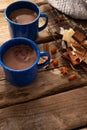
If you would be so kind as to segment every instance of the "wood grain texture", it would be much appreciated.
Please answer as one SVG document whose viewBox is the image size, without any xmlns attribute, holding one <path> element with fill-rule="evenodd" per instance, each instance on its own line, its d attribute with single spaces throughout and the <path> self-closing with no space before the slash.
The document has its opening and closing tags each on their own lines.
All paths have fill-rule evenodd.
<svg viewBox="0 0 87 130">
<path fill-rule="evenodd" d="M 31 84 L 23 87 L 17 87 L 12 85 L 4 79 L 0 81 L 0 108 L 15 104 L 22 103 L 28 101 L 29 101 L 42 97 L 49 95 L 51 95 L 57 93 L 63 92 L 68 90 L 73 89 L 84 86 L 85 85 L 87 85 L 87 76 L 83 74 L 81 74 L 81 75 L 77 73 L 77 78 L 75 80 L 71 81 L 68 80 L 68 76 L 64 75 L 61 74 L 59 69 L 52 69 L 54 70 L 46 71 L 39 72 L 37 76 L 35 81 Z"/>
<path fill-rule="evenodd" d="M 1 29 L 0 34 L 0 45 L 4 43 L 6 41 L 10 39 L 10 36 L 9 29 L 7 21 L 6 21 L 3 13 L 0 13 L 0 31 Z"/>
<path fill-rule="evenodd" d="M 11 3 L 17 1 L 15 0 L 0 0 L 0 11 L 2 11 Z"/>
<path fill-rule="evenodd" d="M 87 125 L 87 86 L 85 86 L 85 87 L 67 92 L 51 96 L 41 99 L 27 103 L 22 104 L 9 107 L 8 108 L 0 109 L 0 129 L 3 130 L 69 130 L 86 125 Z"/>
<path fill-rule="evenodd" d="M 2 11 L 10 4 L 18 0 L 0 0 L 0 11 Z M 42 2 L 42 4 L 46 1 L 42 0 L 28 0 L 30 1 L 38 4 L 41 5 Z"/>
</svg>

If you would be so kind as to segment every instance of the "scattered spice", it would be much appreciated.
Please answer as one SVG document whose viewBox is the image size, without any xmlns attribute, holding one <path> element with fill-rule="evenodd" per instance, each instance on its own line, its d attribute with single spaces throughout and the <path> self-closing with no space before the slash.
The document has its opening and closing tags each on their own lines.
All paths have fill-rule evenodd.
<svg viewBox="0 0 87 130">
<path fill-rule="evenodd" d="M 64 66 L 62 67 L 60 67 L 60 69 L 61 73 L 66 74 L 69 72 L 69 68 Z"/>
<path fill-rule="evenodd" d="M 75 74 L 71 74 L 68 78 L 70 81 L 76 79 L 77 77 L 77 75 Z"/>
<path fill-rule="evenodd" d="M 52 47 L 54 48 L 51 48 L 51 54 L 55 54 L 57 52 L 57 48 L 56 47 Z"/>
<path fill-rule="evenodd" d="M 57 67 L 58 65 L 58 59 L 54 59 L 53 62 L 52 62 L 54 67 Z"/>
</svg>

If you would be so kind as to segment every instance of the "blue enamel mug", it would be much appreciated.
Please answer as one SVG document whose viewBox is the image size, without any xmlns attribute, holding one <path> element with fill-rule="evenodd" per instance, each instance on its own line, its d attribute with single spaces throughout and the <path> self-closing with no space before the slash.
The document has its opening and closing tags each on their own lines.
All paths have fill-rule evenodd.
<svg viewBox="0 0 87 130">
<path fill-rule="evenodd" d="M 38 69 L 40 69 L 45 66 L 49 64 L 50 60 L 50 56 L 48 52 L 40 52 L 40 50 L 36 43 L 33 41 L 29 39 L 21 37 L 16 37 L 18 38 L 13 38 L 7 41 L 1 45 L 0 50 L 0 63 L 5 73 L 5 76 L 8 81 L 14 85 L 19 86 L 24 86 L 33 82 L 35 79 L 37 75 L 38 71 Z M 7 66 L 3 61 L 3 57 L 6 52 L 12 47 L 16 45 L 23 44 L 23 43 L 33 48 L 36 53 L 36 58 L 33 64 L 30 66 L 21 70 L 20 69 L 18 70 L 13 69 Z M 42 57 L 45 56 L 48 58 L 42 63 L 38 63 L 38 62 L 41 56 Z"/>
<path fill-rule="evenodd" d="M 38 36 L 38 32 L 39 32 L 46 28 L 48 23 L 48 18 L 47 14 L 43 13 L 41 13 L 39 8 L 38 5 L 32 2 L 28 1 L 17 1 L 15 2 L 14 2 L 7 6 L 4 12 L 5 19 L 7 20 L 9 27 L 10 33 L 12 38 L 17 37 L 23 37 L 28 38 L 34 41 L 36 40 Z M 20 9 L 30 9 L 34 11 L 37 15 L 37 17 L 31 22 L 24 24 L 17 23 L 11 20 L 10 17 L 10 16 L 13 11 L 17 10 Z M 44 24 L 40 27 L 39 26 L 39 19 L 41 18 L 45 18 Z"/>
</svg>

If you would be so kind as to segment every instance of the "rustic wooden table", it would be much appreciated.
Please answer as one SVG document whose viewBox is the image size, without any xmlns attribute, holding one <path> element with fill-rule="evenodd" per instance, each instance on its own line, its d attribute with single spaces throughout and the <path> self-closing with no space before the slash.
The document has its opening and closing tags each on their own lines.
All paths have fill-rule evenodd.
<svg viewBox="0 0 87 130">
<path fill-rule="evenodd" d="M 65 60 L 63 64 L 62 62 L 58 67 L 54 68 L 46 69 L 39 71 L 36 80 L 31 84 L 27 86 L 23 87 L 16 87 L 7 82 L 5 78 L 4 73 L 2 68 L 0 68 L 0 130 L 69 130 L 73 129 L 78 130 L 87 130 L 87 76 L 86 72 L 82 71 L 75 71 L 71 69 L 69 73 L 75 73 L 77 76 L 77 78 L 71 81 L 68 80 L 68 76 L 66 75 L 61 74 L 60 69 L 61 64 L 67 65 Z M 58 44 L 59 40 L 60 39 L 56 39 L 55 33 L 54 33 L 57 28 L 57 26 L 55 27 L 53 14 L 54 15 L 52 7 L 41 0 L 31 0 L 38 4 L 41 10 L 42 11 L 47 13 L 49 17 L 49 22 L 47 28 L 43 31 L 39 33 L 39 36 L 36 42 L 40 47 L 45 46 L 42 44 L 49 44 L 50 46 L 54 44 Z M 9 39 L 10 39 L 9 31 L 7 23 L 7 21 L 5 20 L 3 11 L 7 5 L 16 0 L 0 0 L 0 44 L 2 44 Z M 85 25 L 83 20 L 80 26 L 82 26 L 87 30 L 86 26 Z M 76 24 L 75 22 L 71 20 L 71 25 Z M 40 23 L 43 24 L 43 20 L 41 20 Z M 63 16 L 66 20 L 68 18 L 64 16 Z M 78 21 L 77 23 L 80 24 L 81 22 Z"/>
</svg>

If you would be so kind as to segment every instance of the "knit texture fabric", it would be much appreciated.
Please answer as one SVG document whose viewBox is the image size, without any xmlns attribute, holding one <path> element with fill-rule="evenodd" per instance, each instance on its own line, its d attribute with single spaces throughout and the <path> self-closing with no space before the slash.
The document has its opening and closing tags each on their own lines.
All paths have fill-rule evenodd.
<svg viewBox="0 0 87 130">
<path fill-rule="evenodd" d="M 49 3 L 54 7 L 63 13 L 65 13 L 67 15 L 71 16 L 72 18 L 79 19 L 87 19 L 87 0 L 47 0 L 48 4 Z"/>
</svg>

